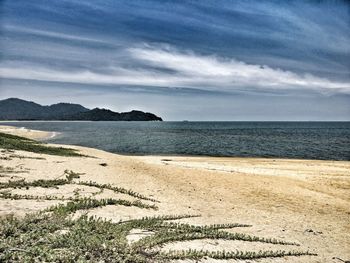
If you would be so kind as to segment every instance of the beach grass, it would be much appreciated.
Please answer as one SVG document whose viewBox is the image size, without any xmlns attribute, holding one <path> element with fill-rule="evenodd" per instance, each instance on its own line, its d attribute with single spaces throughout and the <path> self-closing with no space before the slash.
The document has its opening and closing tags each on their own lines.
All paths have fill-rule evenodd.
<svg viewBox="0 0 350 263">
<path fill-rule="evenodd" d="M 94 187 L 98 188 L 102 190 L 107 189 L 107 190 L 111 190 L 117 193 L 125 194 L 136 198 L 150 201 L 155 202 L 159 202 L 159 201 L 153 198 L 147 197 L 130 189 L 127 189 L 120 187 L 113 186 L 109 184 L 99 184 L 95 182 L 90 181 L 90 182 L 81 181 L 77 183 L 80 185 Z"/>
<path fill-rule="evenodd" d="M 77 152 L 77 150 L 69 148 L 57 147 L 49 146 L 43 143 L 37 141 L 22 137 L 8 134 L 0 132 L 0 148 L 10 150 L 18 150 L 31 152 L 35 153 L 52 155 L 65 156 L 83 156 Z"/>
<path fill-rule="evenodd" d="M 39 212 L 28 214 L 22 218 L 17 218 L 12 215 L 0 219 L 0 262 L 7 262 L 159 262 L 166 262 L 180 259 L 199 260 L 203 258 L 226 259 L 253 259 L 293 256 L 315 255 L 307 251 L 285 250 L 250 251 L 212 251 L 196 250 L 164 251 L 160 248 L 168 243 L 205 239 L 237 240 L 247 242 L 260 242 L 274 245 L 299 246 L 297 243 L 273 238 L 264 238 L 246 234 L 228 232 L 223 230 L 251 226 L 246 224 L 218 224 L 203 226 L 198 226 L 172 221 L 174 220 L 200 216 L 198 215 L 164 215 L 118 222 L 114 222 L 99 218 L 87 216 L 87 212 L 95 208 L 107 206 L 133 206 L 143 209 L 158 209 L 155 205 L 141 202 L 142 198 L 151 201 L 145 196 L 132 191 L 130 195 L 139 200 L 129 201 L 121 199 L 100 199 L 69 197 L 24 195 L 12 194 L 11 190 L 16 188 L 59 187 L 69 184 L 85 185 L 92 186 L 102 189 L 114 189 L 111 185 L 106 186 L 91 182 L 87 184 L 81 184 L 73 181 L 79 178 L 81 174 L 66 170 L 66 179 L 40 180 L 28 182 L 24 180 L 11 181 L 0 184 L 0 198 L 15 200 L 55 200 L 64 202 L 47 208 Z M 142 238 L 134 243 L 129 243 L 127 237 L 132 229 L 143 229 L 154 234 Z M 80 210 L 86 212 L 75 220 L 71 215 Z M 126 195 L 131 192 L 123 191 Z"/>
<path fill-rule="evenodd" d="M 75 220 L 58 210 L 54 209 L 52 213 L 42 213 L 29 214 L 22 218 L 17 218 L 13 216 L 8 216 L 0 220 L 0 261 L 5 262 L 122 262 L 167 262 L 173 259 L 185 259 L 198 260 L 204 258 L 227 259 L 252 259 L 292 256 L 315 255 L 307 251 L 283 251 L 279 250 L 273 251 L 269 250 L 256 252 L 242 251 L 227 252 L 221 251 L 186 250 L 182 251 L 163 251 L 159 249 L 160 246 L 171 242 L 187 240 L 187 236 L 195 239 L 203 237 L 214 239 L 223 239 L 220 235 L 216 236 L 203 234 L 196 228 L 181 227 L 167 222 L 168 217 L 153 217 L 131 220 L 121 223 L 114 223 L 110 221 L 84 215 Z M 133 243 L 127 242 L 127 237 L 131 230 L 143 228 L 154 233 L 154 234 Z M 207 226 L 209 232 L 219 231 L 214 227 Z M 187 216 L 173 216 L 173 218 L 183 218 Z M 269 239 L 260 242 L 269 242 Z M 227 228 L 232 228 L 228 224 Z M 66 211 L 71 209 L 63 209 Z"/>
<path fill-rule="evenodd" d="M 48 179 L 46 180 L 42 179 L 31 181 L 26 181 L 25 179 L 15 180 L 9 180 L 8 182 L 4 182 L 0 183 L 0 189 L 17 188 L 21 189 L 22 188 L 28 189 L 31 187 L 54 188 L 58 189 L 60 185 L 63 186 L 68 184 L 72 184 L 84 186 L 94 187 L 100 189 L 100 193 L 105 189 L 111 190 L 115 192 L 127 195 L 134 198 L 154 202 L 159 202 L 159 201 L 136 192 L 131 190 L 120 187 L 115 186 L 108 184 L 99 184 L 95 182 L 90 181 L 90 182 L 79 181 L 75 182 L 74 179 L 79 179 L 82 174 L 73 172 L 73 171 L 66 170 L 65 172 L 66 178 L 62 179 Z"/>
</svg>

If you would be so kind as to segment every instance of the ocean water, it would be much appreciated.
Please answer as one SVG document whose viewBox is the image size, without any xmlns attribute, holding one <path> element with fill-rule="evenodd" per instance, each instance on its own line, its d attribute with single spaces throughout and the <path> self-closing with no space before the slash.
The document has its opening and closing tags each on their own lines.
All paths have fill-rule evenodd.
<svg viewBox="0 0 350 263">
<path fill-rule="evenodd" d="M 53 143 L 70 144 L 98 148 L 114 153 L 144 155 L 193 155 L 216 156 L 257 157 L 294 158 L 332 160 L 350 160 L 350 122 L 12 122 L 2 124 L 34 129 L 60 132 L 57 136 L 46 141 Z"/>
</svg>

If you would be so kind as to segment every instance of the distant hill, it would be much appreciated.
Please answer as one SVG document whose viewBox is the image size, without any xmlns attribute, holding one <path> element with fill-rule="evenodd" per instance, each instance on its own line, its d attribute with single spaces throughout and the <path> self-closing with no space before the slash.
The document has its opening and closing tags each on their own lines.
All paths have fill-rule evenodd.
<svg viewBox="0 0 350 263">
<path fill-rule="evenodd" d="M 62 103 L 54 104 L 50 106 L 43 106 L 36 103 L 15 98 L 8 98 L 10 99 L 0 100 L 0 120 L 37 120 L 56 119 L 66 115 L 71 115 L 83 112 L 89 111 L 89 109 L 77 104 Z"/>
<path fill-rule="evenodd" d="M 79 104 L 63 103 L 54 104 L 49 106 L 43 106 L 36 103 L 15 98 L 8 98 L 10 99 L 0 100 L 0 120 L 76 120 L 99 121 L 162 121 L 161 118 L 151 113 L 147 113 L 140 111 L 132 110 L 134 111 L 120 113 L 105 109 L 96 108 L 91 110 L 80 105 Z"/>
</svg>

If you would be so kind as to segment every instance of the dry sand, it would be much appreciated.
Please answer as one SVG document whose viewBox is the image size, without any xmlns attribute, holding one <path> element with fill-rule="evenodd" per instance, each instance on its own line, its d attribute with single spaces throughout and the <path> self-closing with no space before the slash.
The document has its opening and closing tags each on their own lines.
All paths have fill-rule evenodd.
<svg viewBox="0 0 350 263">
<path fill-rule="evenodd" d="M 267 249 L 310 250 L 319 256 L 310 256 L 259 260 L 259 262 L 343 262 L 335 257 L 350 261 L 350 161 L 326 161 L 248 158 L 184 157 L 160 156 L 122 156 L 90 148 L 71 146 L 68 147 L 78 149 L 81 153 L 98 158 L 52 156 L 16 151 L 18 155 L 30 157 L 41 157 L 45 159 L 27 159 L 13 158 L 9 160 L 0 160 L 0 165 L 13 168 L 20 173 L 7 175 L 21 177 L 27 180 L 59 178 L 64 175 L 64 170 L 68 169 L 82 174 L 81 180 L 112 184 L 131 189 L 159 200 L 159 211 L 153 211 L 136 208 L 109 206 L 92 210 L 90 214 L 118 221 L 150 215 L 169 214 L 200 214 L 201 217 L 181 220 L 195 224 L 228 223 L 241 223 L 252 224 L 250 228 L 235 229 L 235 231 L 301 243 L 300 247 L 274 245 L 234 241 L 206 240 L 176 243 L 168 245 L 163 249 L 177 249 L 192 248 L 214 250 L 252 250 Z M 19 215 L 42 209 L 55 203 L 55 201 L 0 200 L 0 215 L 12 213 Z M 82 196 L 91 196 L 94 192 L 93 188 L 78 186 L 65 186 L 58 189 L 39 189 L 34 194 L 72 195 L 78 190 Z M 29 137 L 37 136 L 38 132 L 30 131 L 26 133 L 7 129 L 7 132 Z M 28 193 L 33 190 L 17 190 L 12 193 Z M 105 190 L 103 197 L 117 195 Z M 141 235 L 135 230 L 136 235 L 130 235 L 130 241 Z M 2 181 L 9 180 L 5 177 L 0 177 Z M 4 157 L 9 153 L 0 153 Z M 205 262 L 217 262 L 212 259 Z M 100 166 L 104 162 L 108 166 Z"/>
</svg>

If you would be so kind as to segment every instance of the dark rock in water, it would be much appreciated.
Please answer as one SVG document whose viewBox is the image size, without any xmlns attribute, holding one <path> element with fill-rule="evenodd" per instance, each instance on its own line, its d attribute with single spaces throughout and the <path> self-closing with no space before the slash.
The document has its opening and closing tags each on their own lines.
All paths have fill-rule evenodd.
<svg viewBox="0 0 350 263">
<path fill-rule="evenodd" d="M 133 110 L 134 111 L 120 113 L 105 109 L 96 108 L 91 110 L 80 105 L 79 104 L 63 103 L 54 104 L 49 106 L 43 106 L 36 103 L 15 98 L 11 98 L 0 101 L 0 120 L 69 120 L 104 121 L 162 121 L 162 118 L 159 117 L 152 113 Z"/>
</svg>

